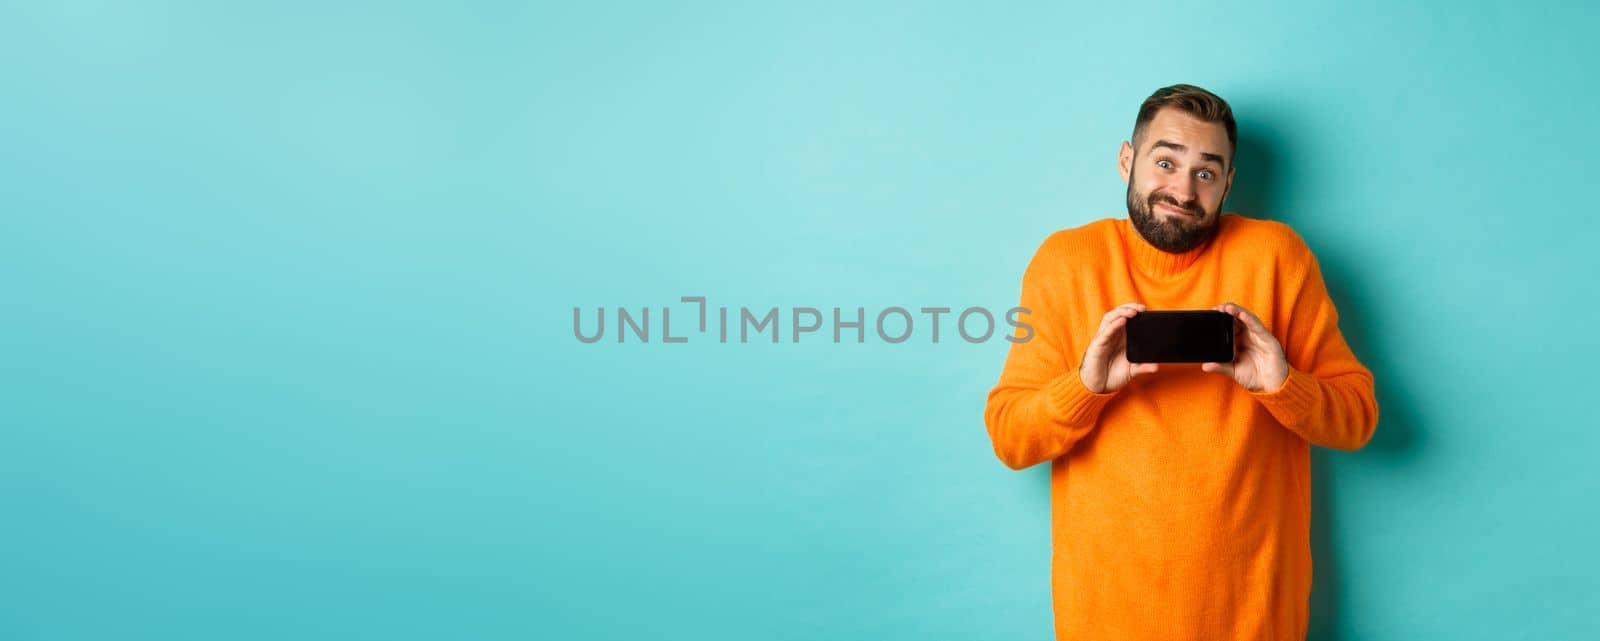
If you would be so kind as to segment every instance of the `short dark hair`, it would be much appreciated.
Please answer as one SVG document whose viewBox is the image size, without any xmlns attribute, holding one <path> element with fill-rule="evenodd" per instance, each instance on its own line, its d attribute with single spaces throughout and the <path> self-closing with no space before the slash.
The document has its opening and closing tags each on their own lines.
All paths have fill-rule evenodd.
<svg viewBox="0 0 1600 641">
<path fill-rule="evenodd" d="M 1146 127 L 1161 109 L 1169 107 L 1175 108 L 1207 122 L 1220 123 L 1224 126 L 1230 145 L 1229 157 L 1230 161 L 1237 146 L 1236 124 L 1231 108 L 1227 102 L 1208 90 L 1190 84 L 1176 84 L 1158 89 L 1141 104 L 1133 131 L 1132 140 L 1137 150 Z"/>
</svg>

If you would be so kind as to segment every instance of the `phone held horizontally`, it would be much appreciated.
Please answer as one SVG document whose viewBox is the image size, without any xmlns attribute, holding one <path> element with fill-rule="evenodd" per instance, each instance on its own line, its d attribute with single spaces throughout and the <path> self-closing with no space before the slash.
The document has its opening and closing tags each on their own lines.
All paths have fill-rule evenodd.
<svg viewBox="0 0 1600 641">
<path fill-rule="evenodd" d="M 1126 322 L 1126 354 L 1129 362 L 1140 363 L 1177 362 L 1194 363 L 1214 362 L 1231 363 L 1235 356 L 1235 319 L 1227 313 L 1213 310 L 1162 310 L 1140 312 Z"/>
</svg>

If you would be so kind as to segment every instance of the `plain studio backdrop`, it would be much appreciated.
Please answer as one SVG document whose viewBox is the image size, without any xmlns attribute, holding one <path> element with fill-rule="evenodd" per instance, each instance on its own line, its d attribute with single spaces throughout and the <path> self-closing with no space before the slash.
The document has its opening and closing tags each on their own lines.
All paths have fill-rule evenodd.
<svg viewBox="0 0 1600 641">
<path fill-rule="evenodd" d="M 1600 137 L 1593 6 L 1246 2 L 1022 6 L 867 3 L 85 3 L 64 0 L 0 9 L 0 637 L 11 639 L 1050 639 L 1048 465 L 1014 473 L 994 458 L 981 413 L 1009 344 L 917 332 L 904 343 L 832 341 L 830 328 L 789 341 L 789 309 L 1010 308 L 1029 256 L 1050 231 L 1126 214 L 1114 158 L 1143 97 L 1167 83 L 1198 83 L 1230 100 L 1239 118 L 1238 177 L 1226 210 L 1291 223 L 1318 255 L 1349 342 L 1376 376 L 1382 423 L 1365 450 L 1315 452 L 1313 639 L 1595 639 L 1600 606 L 1594 382 Z M 780 308 L 781 342 L 720 343 L 700 333 L 686 296 L 706 296 L 708 307 Z M 615 341 L 616 308 L 651 309 L 650 342 Z M 573 336 L 573 309 L 607 308 L 606 340 L 587 345 Z M 661 341 L 662 306 L 687 344 Z"/>
</svg>

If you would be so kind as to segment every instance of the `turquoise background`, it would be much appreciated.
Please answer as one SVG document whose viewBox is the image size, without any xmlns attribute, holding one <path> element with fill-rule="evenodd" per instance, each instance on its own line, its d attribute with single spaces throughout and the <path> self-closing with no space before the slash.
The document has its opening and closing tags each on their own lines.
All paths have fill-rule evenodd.
<svg viewBox="0 0 1600 641">
<path fill-rule="evenodd" d="M 1029 255 L 1050 231 L 1125 213 L 1114 157 L 1141 99 L 1165 83 L 1196 82 L 1230 99 L 1240 119 L 1239 173 L 1228 209 L 1291 223 L 1318 254 L 1351 344 L 1376 375 L 1383 419 L 1365 450 L 1316 453 L 1314 639 L 1594 639 L 1600 632 L 1595 395 L 1596 153 L 1595 8 L 1556 3 L 1171 3 L 1068 5 L 533 3 L 63 3 L 9 5 L 0 16 L 0 636 L 9 639 L 1050 639 L 1048 466 L 1013 473 L 993 456 L 981 413 L 1008 343 L 940 341 L 748 344 L 579 343 L 572 335 L 572 308 L 675 306 L 675 334 L 693 318 L 678 296 L 705 295 L 712 306 L 1011 307 Z"/>
</svg>

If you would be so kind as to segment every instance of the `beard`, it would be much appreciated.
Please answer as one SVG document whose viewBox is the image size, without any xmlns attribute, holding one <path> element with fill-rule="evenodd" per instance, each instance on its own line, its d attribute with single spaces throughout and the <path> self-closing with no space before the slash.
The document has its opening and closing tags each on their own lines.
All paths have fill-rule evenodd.
<svg viewBox="0 0 1600 641">
<path fill-rule="evenodd" d="M 1157 193 L 1146 196 L 1135 191 L 1133 186 L 1136 181 L 1130 175 L 1127 194 L 1127 207 L 1131 222 L 1145 240 L 1162 251 L 1170 253 L 1184 253 L 1207 243 L 1215 233 L 1217 220 L 1216 212 L 1207 210 L 1196 200 L 1182 204 L 1174 198 L 1165 194 Z M 1195 214 L 1194 218 L 1175 218 L 1167 216 L 1157 216 L 1154 212 L 1154 205 L 1163 202 Z"/>
</svg>

